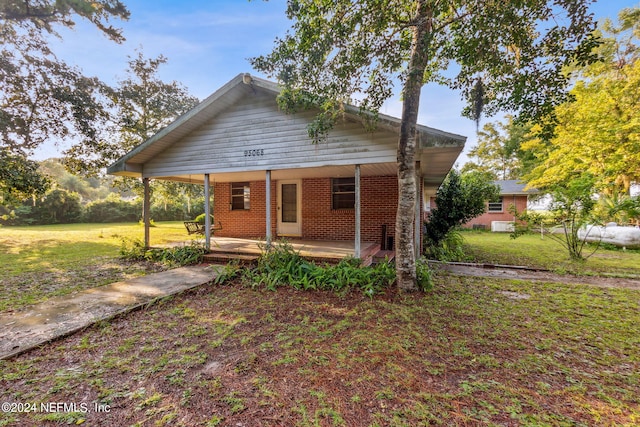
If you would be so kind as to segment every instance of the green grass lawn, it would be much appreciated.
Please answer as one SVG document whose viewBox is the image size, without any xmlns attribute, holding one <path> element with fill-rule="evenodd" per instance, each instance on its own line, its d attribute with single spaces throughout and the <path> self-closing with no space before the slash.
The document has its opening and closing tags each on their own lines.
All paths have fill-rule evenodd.
<svg viewBox="0 0 640 427">
<path fill-rule="evenodd" d="M 547 237 L 543 238 L 537 234 L 525 235 L 516 239 L 511 239 L 509 233 L 498 233 L 471 231 L 463 231 L 462 235 L 465 242 L 464 251 L 471 261 L 485 263 L 528 266 L 546 269 L 562 273 L 566 272 L 575 274 L 594 275 L 610 275 L 624 277 L 640 277 L 640 250 L 628 250 L 599 248 L 594 254 L 585 261 L 581 262 L 571 260 L 566 249 L 558 243 Z M 593 253 L 593 245 L 585 249 L 585 254 Z"/>
<path fill-rule="evenodd" d="M 0 364 L 0 402 L 76 402 L 93 408 L 96 403 L 110 409 L 108 413 L 73 411 L 68 412 L 8 413 L 0 426 L 83 424 L 137 426 L 398 426 L 637 426 L 640 422 L 640 291 L 508 280 L 446 276 L 437 276 L 433 292 L 403 295 L 393 292 L 370 299 L 356 292 L 341 297 L 327 292 L 303 292 L 281 287 L 278 291 L 252 290 L 237 283 L 227 286 L 204 286 L 98 325 Z"/>
<path fill-rule="evenodd" d="M 144 239 L 144 228 L 137 223 L 118 223 L 116 224 L 75 224 L 17 227 L 0 227 L 0 275 L 3 285 L 0 289 L 0 311 L 19 308 L 29 304 L 43 301 L 52 296 L 67 294 L 74 291 L 102 285 L 145 273 L 159 267 L 136 263 L 125 263 L 118 259 L 120 247 L 123 239 Z M 182 222 L 160 222 L 150 229 L 151 245 L 162 245 L 169 242 L 190 241 L 194 237 L 188 236 Z"/>
<path fill-rule="evenodd" d="M 0 364 L 0 402 L 21 403 L 63 402 L 88 405 L 89 411 L 7 412 L 0 414 L 0 426 L 46 425 L 217 426 L 235 425 L 350 426 L 484 425 L 489 426 L 640 426 L 640 291 L 506 279 L 462 277 L 436 273 L 432 292 L 401 295 L 394 290 L 370 299 L 357 292 L 340 296 L 324 292 L 304 292 L 281 288 L 273 292 L 249 289 L 237 281 L 226 286 L 206 285 L 91 327 Z M 117 258 L 121 237 L 142 238 L 143 229 L 137 224 L 90 225 L 0 228 L 0 311 L 14 309 L 56 295 L 149 271 L 143 265 L 121 263 Z M 535 266 L 584 274 L 639 275 L 640 253 L 602 250 L 585 263 L 573 263 L 557 244 L 534 235 L 511 241 L 508 235 L 465 232 L 466 250 L 476 261 Z M 181 223 L 161 223 L 151 230 L 152 244 L 189 240 Z M 96 404 L 110 412 L 95 411 Z"/>
<path fill-rule="evenodd" d="M 114 224 L 74 224 L 14 227 L 0 227 L 0 276 L 5 277 L 28 272 L 42 272 L 67 269 L 82 265 L 91 265 L 96 257 L 117 257 L 123 239 L 144 239 L 144 228 L 139 223 L 116 223 Z M 151 245 L 160 245 L 170 242 L 191 240 L 182 222 L 160 222 L 150 229 Z"/>
</svg>

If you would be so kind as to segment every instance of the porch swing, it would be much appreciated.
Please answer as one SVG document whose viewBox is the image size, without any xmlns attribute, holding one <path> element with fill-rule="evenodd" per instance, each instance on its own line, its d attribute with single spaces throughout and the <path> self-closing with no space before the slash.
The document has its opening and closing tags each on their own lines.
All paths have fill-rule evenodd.
<svg viewBox="0 0 640 427">
<path fill-rule="evenodd" d="M 187 229 L 188 235 L 195 234 L 199 234 L 204 236 L 206 229 L 205 224 L 202 224 L 196 221 L 184 221 L 185 228 Z M 217 226 L 215 223 L 215 218 L 211 220 L 210 235 L 213 236 L 215 232 L 223 229 L 221 222 L 219 220 Z M 193 184 L 192 179 L 190 174 L 189 177 L 189 184 Z M 215 186 L 215 180 L 214 183 Z"/>
</svg>

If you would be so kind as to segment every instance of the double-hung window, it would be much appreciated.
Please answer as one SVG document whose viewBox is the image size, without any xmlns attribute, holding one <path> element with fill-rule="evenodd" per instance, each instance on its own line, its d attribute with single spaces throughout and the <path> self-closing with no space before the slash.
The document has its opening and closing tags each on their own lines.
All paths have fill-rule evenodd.
<svg viewBox="0 0 640 427">
<path fill-rule="evenodd" d="M 488 212 L 503 212 L 503 199 L 501 196 L 498 200 L 494 201 L 490 201 L 488 204 Z"/>
<path fill-rule="evenodd" d="M 249 182 L 232 182 L 231 185 L 231 210 L 250 210 L 250 186 Z"/>
<path fill-rule="evenodd" d="M 336 210 L 339 209 L 355 209 L 355 180 L 354 176 L 349 178 L 332 178 L 332 209 Z"/>
</svg>

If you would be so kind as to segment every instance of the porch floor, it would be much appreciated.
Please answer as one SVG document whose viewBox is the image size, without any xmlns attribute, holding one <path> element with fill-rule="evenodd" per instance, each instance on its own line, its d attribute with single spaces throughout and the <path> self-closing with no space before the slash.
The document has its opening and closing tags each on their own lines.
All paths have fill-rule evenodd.
<svg viewBox="0 0 640 427">
<path fill-rule="evenodd" d="M 326 241 L 316 240 L 286 239 L 292 248 L 302 256 L 320 262 L 337 262 L 346 257 L 355 255 L 355 243 L 351 241 Z M 205 261 L 222 261 L 236 258 L 248 261 L 255 259 L 261 254 L 265 241 L 248 239 L 221 237 L 212 237 L 209 254 L 205 254 Z M 380 244 L 368 242 L 361 242 L 361 257 L 363 264 L 368 265 L 376 254 L 380 251 Z"/>
</svg>

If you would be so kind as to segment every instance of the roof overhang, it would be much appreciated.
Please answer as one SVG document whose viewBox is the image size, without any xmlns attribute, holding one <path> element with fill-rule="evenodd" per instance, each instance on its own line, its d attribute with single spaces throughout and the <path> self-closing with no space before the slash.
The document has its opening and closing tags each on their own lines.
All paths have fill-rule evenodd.
<svg viewBox="0 0 640 427">
<path fill-rule="evenodd" d="M 245 74 L 239 74 L 191 110 L 178 118 L 172 123 L 138 146 L 108 167 L 107 173 L 114 175 L 140 178 L 144 176 L 144 164 L 209 121 L 246 96 L 262 91 L 277 96 L 281 89 L 278 85 L 272 82 Z M 420 169 L 427 191 L 435 191 L 454 164 L 458 156 L 464 147 L 466 137 L 425 126 L 418 125 L 416 160 L 420 162 Z M 337 165 L 328 165 L 323 168 L 306 168 L 302 165 L 293 171 L 281 170 L 273 172 L 273 178 L 295 174 L 299 177 L 338 176 L 353 173 L 353 166 Z M 381 175 L 397 174 L 395 159 L 390 159 L 387 163 L 364 165 L 362 170 L 363 176 L 376 174 Z M 401 121 L 397 118 L 381 114 L 376 117 L 375 123 L 378 128 L 399 134 Z M 211 170 L 211 177 L 219 182 L 236 180 L 241 176 L 245 180 L 254 175 L 264 180 L 264 172 L 255 171 L 251 172 L 217 174 Z M 171 176 L 156 176 L 152 178 L 186 182 L 203 182 L 204 174 L 197 176 L 175 174 Z M 364 120 L 358 107 L 345 106 L 345 116 L 347 120 L 360 121 Z"/>
</svg>

